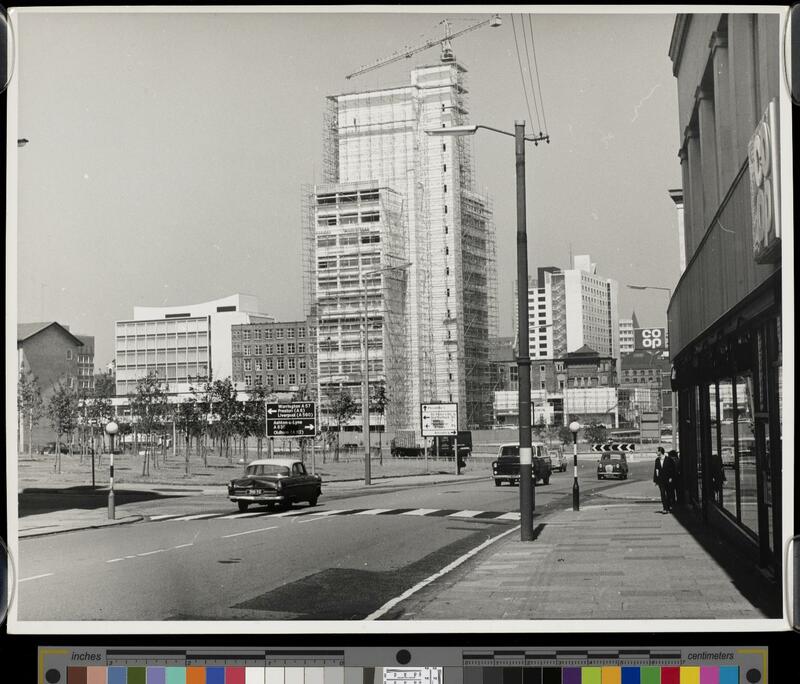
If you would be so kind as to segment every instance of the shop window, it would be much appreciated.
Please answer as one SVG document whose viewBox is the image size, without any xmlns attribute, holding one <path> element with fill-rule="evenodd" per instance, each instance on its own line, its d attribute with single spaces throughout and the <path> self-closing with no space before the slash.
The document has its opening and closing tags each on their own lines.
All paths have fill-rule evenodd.
<svg viewBox="0 0 800 684">
<path fill-rule="evenodd" d="M 723 483 L 725 479 L 720 449 L 720 435 L 718 415 L 718 396 L 716 383 L 711 383 L 708 387 L 708 422 L 707 427 L 710 433 L 709 438 L 710 449 L 709 462 L 710 487 L 709 492 L 713 501 L 721 506 L 723 501 Z"/>
<path fill-rule="evenodd" d="M 717 393 L 718 399 L 718 416 L 719 446 L 721 474 L 721 506 L 734 517 L 738 519 L 737 476 L 738 470 L 736 460 L 734 417 L 733 384 L 730 379 L 719 380 Z"/>
<path fill-rule="evenodd" d="M 693 395 L 695 427 L 694 434 L 696 461 L 697 482 L 700 486 L 697 493 L 697 497 L 698 503 L 702 503 L 705 495 L 703 481 L 702 432 L 700 428 L 700 417 L 703 415 L 701 397 L 701 386 L 695 386 Z"/>
<path fill-rule="evenodd" d="M 753 379 L 751 373 L 736 376 L 735 390 L 736 456 L 739 471 L 740 493 L 740 519 L 743 525 L 757 535 L 758 526 L 757 468 L 756 457 L 753 404 Z"/>
</svg>

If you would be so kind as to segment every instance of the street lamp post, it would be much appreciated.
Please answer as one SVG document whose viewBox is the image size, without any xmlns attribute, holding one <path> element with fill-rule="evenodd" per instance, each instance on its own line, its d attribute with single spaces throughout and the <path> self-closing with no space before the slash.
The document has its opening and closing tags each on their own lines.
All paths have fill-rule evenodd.
<svg viewBox="0 0 800 684">
<path fill-rule="evenodd" d="M 364 361 L 362 381 L 362 420 L 365 450 L 365 474 L 364 479 L 365 485 L 371 485 L 371 458 L 369 400 L 369 381 L 368 324 L 368 303 L 366 283 L 368 277 L 395 270 L 405 271 L 412 265 L 411 261 L 395 266 L 388 266 L 363 273 L 361 277 L 363 297 L 363 327 Z"/>
<path fill-rule="evenodd" d="M 676 421 L 677 417 L 676 410 L 676 397 L 674 391 L 671 397 L 671 401 L 672 445 L 673 450 L 677 450 L 677 429 L 678 427 Z M 667 287 L 642 285 L 632 285 L 628 284 L 627 287 L 634 290 L 658 290 L 668 292 L 668 308 L 672 298 L 672 289 Z M 659 385 L 659 398 L 661 398 L 662 389 Z M 659 403 L 661 406 L 661 401 Z"/>
<path fill-rule="evenodd" d="M 573 511 L 578 511 L 580 495 L 577 469 L 578 471 L 577 454 L 577 435 L 581 425 L 576 420 L 570 423 L 569 428 L 573 435 L 573 491 Z"/>
<path fill-rule="evenodd" d="M 425 132 L 430 135 L 451 136 L 472 135 L 481 128 L 515 138 L 516 201 L 517 221 L 517 261 L 519 342 L 518 347 L 519 425 L 520 485 L 520 499 L 521 541 L 533 541 L 533 510 L 535 506 L 535 489 L 533 480 L 531 436 L 531 388 L 529 342 L 529 320 L 527 294 L 528 272 L 525 182 L 525 142 L 549 142 L 549 135 L 525 136 L 525 121 L 516 121 L 514 134 L 485 125 L 468 125 L 429 129 Z"/>
<path fill-rule="evenodd" d="M 118 431 L 119 427 L 115 421 L 111 420 L 105 425 L 105 430 L 109 437 L 110 447 L 109 483 L 108 510 L 108 519 L 115 520 L 115 505 L 114 482 L 114 436 Z"/>
</svg>

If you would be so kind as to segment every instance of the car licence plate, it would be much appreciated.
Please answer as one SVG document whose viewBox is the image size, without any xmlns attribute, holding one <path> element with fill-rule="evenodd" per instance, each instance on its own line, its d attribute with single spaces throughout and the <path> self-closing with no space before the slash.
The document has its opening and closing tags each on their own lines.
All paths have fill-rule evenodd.
<svg viewBox="0 0 800 684">
<path fill-rule="evenodd" d="M 262 490 L 256 489 L 248 489 L 247 492 L 248 495 L 254 495 L 261 494 L 262 492 Z"/>
</svg>

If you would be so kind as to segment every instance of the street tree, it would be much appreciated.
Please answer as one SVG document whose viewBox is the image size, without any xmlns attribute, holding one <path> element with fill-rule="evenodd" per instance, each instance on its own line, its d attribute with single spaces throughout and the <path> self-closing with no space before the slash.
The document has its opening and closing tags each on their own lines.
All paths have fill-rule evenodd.
<svg viewBox="0 0 800 684">
<path fill-rule="evenodd" d="M 230 437 L 234 434 L 236 417 L 240 409 L 237 397 L 237 391 L 230 377 L 220 380 L 216 380 L 211 383 L 211 396 L 213 421 L 212 426 L 212 433 L 218 441 L 220 458 L 222 457 L 224 446 L 226 456 L 230 462 L 230 450 L 229 445 Z"/>
<path fill-rule="evenodd" d="M 263 441 L 266 435 L 266 401 L 272 390 L 268 387 L 257 385 L 251 390 L 245 405 L 245 412 L 249 425 L 249 433 L 257 439 L 257 457 L 261 458 L 263 451 Z"/>
<path fill-rule="evenodd" d="M 566 445 L 573 443 L 573 436 L 572 432 L 569 427 L 565 425 L 560 427 L 558 431 L 558 436 L 562 443 Z"/>
<path fill-rule="evenodd" d="M 334 455 L 334 462 L 339 461 L 341 431 L 342 425 L 348 423 L 357 413 L 357 405 L 350 393 L 347 389 L 342 389 L 334 394 L 331 407 L 331 411 L 337 426 L 337 434 L 336 447 Z"/>
<path fill-rule="evenodd" d="M 176 426 L 183 436 L 184 440 L 184 450 L 185 474 L 188 475 L 190 467 L 190 451 L 191 441 L 193 438 L 197 441 L 202 433 L 203 425 L 203 418 L 195 396 L 190 396 L 184 398 L 177 406 L 175 414 Z"/>
<path fill-rule="evenodd" d="M 25 426 L 27 423 L 28 435 L 27 448 L 29 457 L 32 458 L 33 428 L 39 423 L 45 412 L 41 389 L 37 378 L 23 366 L 20 370 L 17 391 L 17 405 L 19 418 L 18 427 L 18 452 L 24 448 L 24 436 Z"/>
<path fill-rule="evenodd" d="M 53 392 L 47 404 L 47 412 L 52 428 L 56 434 L 54 471 L 61 474 L 61 438 L 65 435 L 71 435 L 77 425 L 78 413 L 78 398 L 76 392 L 59 381 L 53 388 Z"/>
<path fill-rule="evenodd" d="M 584 435 L 588 443 L 602 443 L 608 440 L 608 429 L 604 424 L 597 422 L 593 422 L 584 427 Z"/>
<path fill-rule="evenodd" d="M 150 475 L 150 463 L 154 448 L 154 434 L 161 431 L 168 409 L 166 391 L 156 372 L 151 372 L 145 377 L 138 380 L 134 393 L 130 397 L 131 414 L 136 418 L 139 430 L 145 435 L 145 445 L 142 469 L 142 476 Z"/>
<path fill-rule="evenodd" d="M 106 374 L 95 374 L 93 386 L 88 403 L 88 420 L 90 427 L 91 442 L 95 452 L 97 451 L 95 440 L 95 427 L 99 427 L 99 436 L 102 441 L 104 426 L 114 418 L 114 409 L 111 399 L 116 393 L 114 378 Z"/>
<path fill-rule="evenodd" d="M 390 402 L 386 392 L 386 385 L 385 381 L 381 381 L 380 383 L 372 387 L 370 399 L 370 411 L 382 417 L 382 419 L 385 415 L 387 406 Z M 382 466 L 382 431 L 378 431 L 379 441 L 379 462 Z"/>
<path fill-rule="evenodd" d="M 545 436 L 547 432 L 548 426 L 544 416 L 540 415 L 538 419 L 532 427 L 532 431 L 540 442 Z"/>
</svg>

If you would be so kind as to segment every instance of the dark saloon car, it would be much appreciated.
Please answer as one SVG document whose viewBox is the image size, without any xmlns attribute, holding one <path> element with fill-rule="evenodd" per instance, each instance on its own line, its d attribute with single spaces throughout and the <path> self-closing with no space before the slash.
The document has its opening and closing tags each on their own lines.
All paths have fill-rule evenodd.
<svg viewBox="0 0 800 684">
<path fill-rule="evenodd" d="M 627 479 L 629 470 L 626 458 L 624 454 L 604 454 L 598 462 L 597 469 L 597 476 L 598 480 L 612 478 Z"/>
<path fill-rule="evenodd" d="M 514 443 L 500 445 L 497 460 L 492 463 L 493 478 L 496 486 L 500 486 L 505 481 L 512 485 L 518 485 L 520 480 L 520 468 L 519 445 Z M 550 461 L 542 445 L 532 444 L 532 477 L 534 484 L 540 479 L 546 486 L 549 482 L 552 469 Z"/>
<path fill-rule="evenodd" d="M 243 477 L 231 481 L 228 486 L 228 495 L 231 501 L 236 502 L 240 511 L 246 511 L 250 504 L 288 507 L 297 502 L 307 501 L 310 506 L 315 506 L 321 493 L 321 477 L 307 473 L 303 461 L 292 459 L 265 459 L 254 461 L 247 465 Z"/>
<path fill-rule="evenodd" d="M 39 449 L 39 453 L 47 455 L 56 453 L 56 442 L 49 442 L 44 446 Z M 59 443 L 59 450 L 61 454 L 67 454 L 67 455 L 71 453 L 69 445 L 64 443 Z"/>
</svg>

